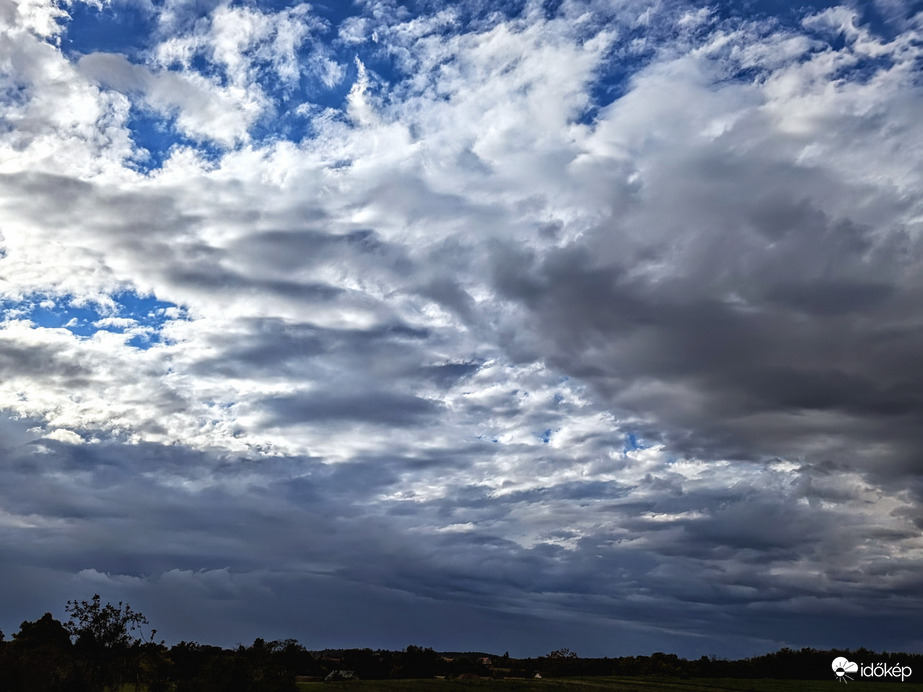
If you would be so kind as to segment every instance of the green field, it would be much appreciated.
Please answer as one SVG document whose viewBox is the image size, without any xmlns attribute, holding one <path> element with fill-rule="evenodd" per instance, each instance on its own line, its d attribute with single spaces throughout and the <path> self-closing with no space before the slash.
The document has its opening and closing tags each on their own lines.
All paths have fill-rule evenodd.
<svg viewBox="0 0 923 692">
<path fill-rule="evenodd" d="M 337 690 L 388 692 L 463 692 L 471 690 L 497 690 L 515 692 L 587 692 L 602 691 L 625 692 L 652 692 L 658 690 L 681 692 L 817 692 L 839 690 L 843 692 L 857 692 L 870 689 L 879 690 L 890 689 L 902 692 L 923 692 L 923 684 L 901 683 L 886 683 L 858 680 L 850 681 L 847 687 L 835 681 L 814 681 L 767 679 L 757 680 L 731 679 L 689 679 L 646 677 L 579 677 L 535 680 L 521 679 L 439 680 L 385 680 L 297 683 L 299 692 L 321 692 Z"/>
</svg>

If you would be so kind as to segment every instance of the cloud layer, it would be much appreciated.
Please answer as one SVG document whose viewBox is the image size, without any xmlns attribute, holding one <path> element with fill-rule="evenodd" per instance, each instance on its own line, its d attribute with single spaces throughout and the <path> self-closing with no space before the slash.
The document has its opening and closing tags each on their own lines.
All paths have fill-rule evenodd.
<svg viewBox="0 0 923 692">
<path fill-rule="evenodd" d="M 744 655 L 784 646 L 919 648 L 923 508 L 921 331 L 923 190 L 920 61 L 923 18 L 907 3 L 815 6 L 774 16 L 722 6 L 576 1 L 488 8 L 472 2 L 437 12 L 427 5 L 364 1 L 347 10 L 210 3 L 57 4 L 0 0 L 0 406 L 3 410 L 0 499 L 6 629 L 92 591 L 139 607 L 166 637 L 229 644 L 255 637 L 297 637 L 309 646 L 430 646 L 540 654 L 564 645 L 590 656 L 649 652 Z M 126 39 L 104 40 L 115 25 Z"/>
</svg>

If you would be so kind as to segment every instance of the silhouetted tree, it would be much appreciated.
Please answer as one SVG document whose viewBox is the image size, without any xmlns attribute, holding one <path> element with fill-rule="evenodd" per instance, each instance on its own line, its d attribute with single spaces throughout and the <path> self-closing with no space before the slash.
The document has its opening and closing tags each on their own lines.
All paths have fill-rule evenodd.
<svg viewBox="0 0 923 692">
<path fill-rule="evenodd" d="M 295 675 L 303 674 L 302 668 L 308 666 L 312 658 L 301 645 L 293 640 L 267 642 L 258 637 L 250 647 L 239 646 L 232 650 L 184 642 L 174 645 L 170 651 L 175 681 L 173 689 L 177 692 L 295 692 Z"/>
<path fill-rule="evenodd" d="M 437 655 L 432 648 L 426 648 L 410 645 L 406 649 L 402 658 L 401 677 L 408 678 L 432 678 L 435 674 L 436 663 Z"/>
<path fill-rule="evenodd" d="M 99 595 L 95 594 L 91 601 L 67 601 L 66 612 L 70 613 L 70 620 L 65 626 L 68 632 L 75 640 L 75 645 L 103 649 L 116 649 L 144 641 L 142 637 L 133 635 L 136 630 L 140 632 L 142 625 L 148 624 L 148 620 L 140 613 L 120 601 L 116 607 L 109 603 L 103 606 Z M 154 629 L 151 634 L 151 639 L 157 633 Z"/>
<path fill-rule="evenodd" d="M 44 692 L 71 689 L 75 686 L 75 671 L 70 638 L 64 626 L 49 613 L 45 613 L 43 617 L 33 622 L 25 621 L 21 623 L 19 632 L 13 635 L 13 641 L 5 646 L 4 667 L 7 673 L 7 688 Z"/>
<path fill-rule="evenodd" d="M 580 660 L 577 654 L 567 648 L 561 648 L 551 652 L 545 657 L 546 661 L 546 665 L 545 669 L 548 674 L 555 676 L 560 676 L 575 675 L 580 673 Z"/>
<path fill-rule="evenodd" d="M 74 649 L 79 659 L 87 686 L 93 690 L 118 686 L 129 680 L 137 681 L 140 676 L 140 663 L 141 645 L 146 641 L 141 634 L 141 627 L 148 624 L 148 620 L 140 613 L 120 601 L 117 606 L 107 602 L 104 606 L 96 593 L 90 601 L 67 601 L 66 610 L 71 617 L 64 626 L 74 643 Z M 157 630 L 152 630 L 150 636 L 151 644 Z"/>
</svg>

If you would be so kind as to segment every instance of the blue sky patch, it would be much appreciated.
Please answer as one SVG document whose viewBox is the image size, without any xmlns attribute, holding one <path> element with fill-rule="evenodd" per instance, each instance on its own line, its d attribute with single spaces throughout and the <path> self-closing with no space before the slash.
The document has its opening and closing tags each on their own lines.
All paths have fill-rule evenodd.
<svg viewBox="0 0 923 692">
<path fill-rule="evenodd" d="M 62 38 L 62 48 L 66 54 L 79 56 L 95 52 L 120 53 L 134 60 L 138 58 L 154 36 L 154 21 L 148 6 L 133 2 L 116 2 L 104 5 L 100 8 L 76 1 L 68 7 L 69 20 L 65 22 L 66 30 Z"/>
<path fill-rule="evenodd" d="M 142 108 L 132 107 L 127 124 L 132 139 L 139 151 L 132 161 L 135 168 L 144 173 L 148 173 L 161 167 L 174 148 L 186 146 L 194 148 L 203 159 L 212 162 L 219 161 L 225 150 L 216 144 L 194 140 L 179 133 L 175 126 L 175 118 L 164 118 Z"/>
<path fill-rule="evenodd" d="M 627 453 L 633 451 L 647 448 L 647 446 L 632 433 L 625 434 L 623 453 Z"/>
<path fill-rule="evenodd" d="M 22 301 L 7 300 L 0 303 L 0 311 L 5 319 L 26 319 L 43 328 L 66 329 L 77 336 L 87 338 L 101 331 L 120 333 L 139 331 L 126 343 L 143 351 L 162 341 L 161 332 L 167 321 L 186 318 L 185 311 L 175 304 L 131 291 L 125 291 L 111 295 L 112 305 L 84 301 L 71 295 L 53 296 L 46 294 L 35 294 Z"/>
<path fill-rule="evenodd" d="M 598 71 L 596 80 L 589 86 L 588 91 L 590 98 L 585 109 L 579 114 L 576 120 L 581 124 L 592 124 L 597 118 L 602 110 L 616 101 L 628 92 L 631 86 L 631 79 L 650 62 L 654 55 L 652 50 L 643 55 L 633 55 L 629 57 L 621 54 L 617 50 L 613 50 L 607 57 L 603 67 Z M 628 36 L 626 42 L 630 42 L 631 38 L 641 38 L 643 31 L 636 30 Z"/>
</svg>

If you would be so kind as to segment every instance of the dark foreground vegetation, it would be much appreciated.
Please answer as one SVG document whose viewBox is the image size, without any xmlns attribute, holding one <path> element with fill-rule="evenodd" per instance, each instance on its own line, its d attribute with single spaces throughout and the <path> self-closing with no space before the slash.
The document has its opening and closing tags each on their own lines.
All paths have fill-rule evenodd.
<svg viewBox="0 0 923 692">
<path fill-rule="evenodd" d="M 345 689 L 349 692 L 735 692 L 857 692 L 882 689 L 881 683 L 860 681 L 851 682 L 848 688 L 833 680 L 738 679 L 724 678 L 716 679 L 688 678 L 608 676 L 601 677 L 526 679 L 430 680 L 424 679 L 382 680 L 330 683 L 298 683 L 299 692 L 332 692 Z M 885 687 L 903 692 L 921 692 L 923 684 L 906 683 L 901 688 Z"/>
<path fill-rule="evenodd" d="M 477 652 L 439 652 L 411 645 L 401 652 L 365 649 L 309 651 L 294 640 L 268 642 L 258 638 L 250 645 L 228 649 L 184 641 L 169 647 L 155 639 L 157 630 L 148 630 L 146 618 L 126 605 L 102 604 L 99 595 L 89 601 L 67 602 L 68 621 L 63 623 L 48 613 L 33 622 L 25 621 L 8 642 L 0 631 L 0 692 L 100 692 L 104 691 L 185 692 L 289 692 L 348 688 L 357 690 L 430 690 L 442 692 L 459 689 L 542 690 L 734 690 L 822 690 L 837 682 L 830 662 L 839 655 L 852 661 L 910 667 L 923 679 L 923 654 L 783 649 L 771 654 L 735 661 L 704 657 L 690 661 L 671 654 L 610 658 L 582 658 L 564 648 L 538 658 L 519 659 Z M 855 690 L 878 684 L 854 676 Z M 923 689 L 911 678 L 904 682 L 908 689 Z"/>
</svg>

